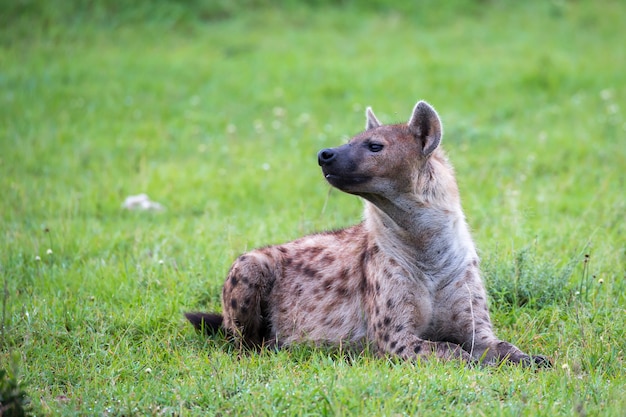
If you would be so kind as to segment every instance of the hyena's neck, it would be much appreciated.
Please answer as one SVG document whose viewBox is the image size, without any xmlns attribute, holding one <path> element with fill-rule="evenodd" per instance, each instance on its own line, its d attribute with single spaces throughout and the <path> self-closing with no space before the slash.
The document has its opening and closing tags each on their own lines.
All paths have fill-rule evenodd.
<svg viewBox="0 0 626 417">
<path fill-rule="evenodd" d="M 478 258 L 475 247 L 459 203 L 448 208 L 422 206 L 417 204 L 409 198 L 398 198 L 392 203 L 388 201 L 367 202 L 365 209 L 365 226 L 371 231 L 370 236 L 374 236 L 379 246 L 393 249 L 391 255 L 409 268 L 418 268 L 425 273 L 445 279 L 453 275 L 461 273 L 467 264 Z"/>
</svg>

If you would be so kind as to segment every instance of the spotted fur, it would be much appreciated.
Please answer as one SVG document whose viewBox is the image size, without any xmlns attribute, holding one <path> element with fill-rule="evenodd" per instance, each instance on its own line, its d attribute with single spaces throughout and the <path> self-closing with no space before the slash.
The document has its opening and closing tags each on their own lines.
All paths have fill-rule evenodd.
<svg viewBox="0 0 626 417">
<path fill-rule="evenodd" d="M 440 146 L 442 128 L 439 116 L 430 105 L 420 100 L 415 107 L 407 124 L 382 125 L 369 107 L 366 112 L 366 129 L 343 146 L 320 150 L 317 160 L 327 181 L 342 191 L 362 197 L 365 202 L 364 222 L 349 228 L 310 235 L 285 244 L 260 248 L 240 256 L 231 267 L 222 292 L 223 314 L 188 313 L 187 317 L 195 326 L 211 333 L 222 328 L 246 346 L 276 345 L 280 346 L 306 342 L 370 346 L 379 353 L 407 359 L 432 356 L 495 363 L 505 360 L 526 365 L 550 363 L 544 356 L 528 356 L 512 344 L 500 340 L 494 335 L 488 309 L 486 293 L 480 276 L 479 259 L 464 217 L 453 170 Z"/>
</svg>

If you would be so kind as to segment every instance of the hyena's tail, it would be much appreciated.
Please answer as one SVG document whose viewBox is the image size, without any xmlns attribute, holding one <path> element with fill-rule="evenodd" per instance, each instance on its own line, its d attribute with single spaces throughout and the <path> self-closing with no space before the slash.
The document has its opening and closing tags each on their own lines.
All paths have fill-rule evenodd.
<svg viewBox="0 0 626 417">
<path fill-rule="evenodd" d="M 222 328 L 223 322 L 223 315 L 215 313 L 189 312 L 184 315 L 190 323 L 199 331 L 203 331 L 208 335 L 214 335 L 218 333 Z"/>
</svg>

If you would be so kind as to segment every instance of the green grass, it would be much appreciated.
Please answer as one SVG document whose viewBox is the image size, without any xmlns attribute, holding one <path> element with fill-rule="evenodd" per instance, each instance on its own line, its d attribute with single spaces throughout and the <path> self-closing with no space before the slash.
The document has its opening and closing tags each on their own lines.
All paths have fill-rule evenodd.
<svg viewBox="0 0 626 417">
<path fill-rule="evenodd" d="M 13 356 L 19 357 L 19 377 L 35 415 L 505 415 L 624 415 L 626 306 L 626 118 L 626 50 L 623 46 L 626 8 L 620 1 L 473 1 L 401 3 L 395 8 L 380 0 L 369 3 L 285 2 L 282 9 L 263 1 L 174 3 L 139 1 L 123 8 L 114 1 L 0 1 L 0 269 L 3 287 L 0 344 L 0 369 L 10 369 Z M 467 369 L 456 363 L 406 363 L 305 347 L 276 353 L 242 354 L 224 341 L 198 336 L 181 316 L 185 310 L 218 310 L 221 283 L 233 258 L 243 251 L 261 245 L 286 241 L 310 232 L 350 225 L 360 220 L 362 204 L 356 198 L 329 190 L 315 161 L 318 149 L 339 144 L 364 127 L 364 107 L 371 104 L 382 122 L 405 121 L 417 99 L 427 99 L 441 114 L 445 130 L 443 142 L 456 169 L 466 213 L 481 254 L 497 333 L 529 352 L 547 354 L 556 362 L 553 370 L 538 372 L 511 367 Z M 153 213 L 126 212 L 120 206 L 126 195 L 145 192 L 168 209 Z"/>
</svg>

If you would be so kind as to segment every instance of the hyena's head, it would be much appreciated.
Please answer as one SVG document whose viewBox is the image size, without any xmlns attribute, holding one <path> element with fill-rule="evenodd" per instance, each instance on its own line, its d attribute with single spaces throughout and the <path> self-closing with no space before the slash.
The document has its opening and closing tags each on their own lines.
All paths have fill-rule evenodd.
<svg viewBox="0 0 626 417">
<path fill-rule="evenodd" d="M 345 192 L 361 196 L 371 201 L 396 200 L 401 195 L 412 195 L 417 202 L 429 203 L 434 199 L 446 199 L 448 193 L 456 194 L 456 186 L 452 171 L 442 151 L 438 149 L 442 135 L 442 126 L 438 115 L 434 109 L 424 101 L 420 101 L 416 105 L 407 124 L 382 125 L 369 107 L 366 111 L 366 131 L 352 138 L 346 145 L 321 150 L 318 154 L 318 161 L 325 177 L 330 184 Z"/>
</svg>

